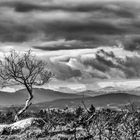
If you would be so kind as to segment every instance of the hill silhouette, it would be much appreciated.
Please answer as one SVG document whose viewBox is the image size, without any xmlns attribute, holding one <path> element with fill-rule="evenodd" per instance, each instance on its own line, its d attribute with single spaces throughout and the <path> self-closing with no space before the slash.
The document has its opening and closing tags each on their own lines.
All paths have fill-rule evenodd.
<svg viewBox="0 0 140 140">
<path fill-rule="evenodd" d="M 129 93 L 107 93 L 109 94 L 100 95 L 92 97 L 86 97 L 85 96 L 84 101 L 87 106 L 90 106 L 92 104 L 97 107 L 106 107 L 110 105 L 114 105 L 118 106 L 126 104 L 132 102 L 140 102 L 140 96 L 128 94 Z M 52 107 L 64 108 L 66 106 L 72 107 L 76 107 L 83 104 L 82 103 L 83 98 L 81 96 L 80 98 L 66 99 L 60 99 L 53 101 L 49 102 L 45 102 L 36 104 L 36 106 L 37 106 L 41 108 Z"/>
<path fill-rule="evenodd" d="M 39 103 L 42 102 L 46 102 L 53 101 L 59 99 L 63 99 L 68 98 L 66 99 L 72 98 L 76 98 L 80 97 L 80 95 L 72 94 L 68 93 L 68 94 L 60 92 L 47 89 L 37 88 L 36 87 L 33 91 L 34 98 L 33 100 L 33 104 Z M 5 106 L 16 105 L 20 105 L 24 104 L 26 100 L 28 97 L 28 91 L 27 93 L 26 89 L 22 89 L 22 90 L 17 91 L 13 93 L 5 92 L 0 91 L 0 106 Z"/>
</svg>

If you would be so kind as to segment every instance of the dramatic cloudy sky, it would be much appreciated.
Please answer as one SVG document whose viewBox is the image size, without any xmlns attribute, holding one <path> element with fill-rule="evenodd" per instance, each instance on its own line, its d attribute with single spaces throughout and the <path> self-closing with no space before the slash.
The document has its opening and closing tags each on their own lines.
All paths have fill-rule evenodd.
<svg viewBox="0 0 140 140">
<path fill-rule="evenodd" d="M 139 80 L 140 76 L 140 4 L 139 0 L 67 0 L 0 0 L 0 54 L 4 53 L 12 49 L 23 51 L 27 50 L 31 48 L 39 57 L 47 61 L 52 70 L 56 74 L 55 85 L 59 81 L 63 83 L 60 87 L 67 83 L 67 85 L 72 85 L 69 83 L 73 83 L 73 85 L 69 87 L 75 88 L 74 84 L 81 90 L 80 88 L 86 88 L 88 89 L 98 87 L 104 87 L 102 81 L 130 80 L 134 79 Z"/>
</svg>

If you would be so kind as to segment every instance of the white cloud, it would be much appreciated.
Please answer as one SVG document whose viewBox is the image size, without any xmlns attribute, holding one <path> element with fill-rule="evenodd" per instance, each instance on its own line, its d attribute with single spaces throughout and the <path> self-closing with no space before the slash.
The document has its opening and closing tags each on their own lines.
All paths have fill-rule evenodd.
<svg viewBox="0 0 140 140">
<path fill-rule="evenodd" d="M 16 89 L 8 87 L 4 87 L 6 88 L 1 88 L 0 91 L 6 92 L 13 93 L 17 90 Z"/>
<path fill-rule="evenodd" d="M 140 87 L 140 80 L 138 79 L 128 80 L 130 79 L 125 80 L 121 79 L 123 80 L 118 79 L 120 80 L 112 80 L 108 81 L 108 80 L 101 82 L 102 81 L 98 82 L 98 86 L 101 88 L 112 87 L 117 88 L 120 89 L 118 88 L 123 89 L 127 89 L 125 90 L 130 89 L 135 89 L 136 87 Z"/>
</svg>

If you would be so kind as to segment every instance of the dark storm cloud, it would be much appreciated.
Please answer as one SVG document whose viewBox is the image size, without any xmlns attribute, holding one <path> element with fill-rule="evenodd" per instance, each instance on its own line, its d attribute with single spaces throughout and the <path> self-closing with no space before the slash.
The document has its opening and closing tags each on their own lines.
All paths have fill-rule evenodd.
<svg viewBox="0 0 140 140">
<path fill-rule="evenodd" d="M 39 6 L 33 3 L 24 2 L 20 1 L 22 2 L 16 1 L 11 1 L 9 2 L 5 1 L 7 2 L 2 2 L 0 3 L 0 7 L 5 7 L 14 8 L 15 11 L 20 12 L 29 12 L 33 10 L 39 10 L 40 9 L 41 10 L 42 9 L 41 6 Z"/>
<path fill-rule="evenodd" d="M 70 50 L 83 49 L 93 48 L 93 46 L 86 46 L 88 47 L 84 46 L 76 46 L 74 45 L 69 47 L 65 46 L 60 46 L 58 45 L 54 47 L 50 46 L 45 47 L 44 45 L 43 47 L 37 46 L 33 46 L 33 48 L 47 51 L 51 51 L 64 50 Z"/>
<path fill-rule="evenodd" d="M 139 51 L 140 49 L 140 35 L 136 35 L 138 36 L 129 36 L 125 38 L 123 42 L 124 46 L 125 49 L 131 51 Z"/>
<path fill-rule="evenodd" d="M 99 35 L 93 35 L 92 37 L 87 35 L 87 36 L 84 37 L 81 33 L 81 35 L 78 35 L 81 37 L 77 39 L 79 40 L 72 40 L 75 38 L 71 38 L 69 42 L 69 40 L 62 40 L 61 42 L 61 38 L 59 41 L 59 39 L 54 41 L 43 43 L 42 44 L 40 43 L 32 46 L 32 48 L 45 51 L 49 51 L 66 50 L 70 50 L 85 49 L 89 49 L 96 48 L 100 45 L 104 44 L 105 45 L 114 45 L 117 43 L 111 40 L 115 39 L 113 37 L 109 35 L 110 36 L 105 35 L 107 36 L 102 35 L 98 36 Z M 115 36 L 115 38 L 120 38 L 116 36 Z"/>
<path fill-rule="evenodd" d="M 56 44 L 56 47 L 49 46 L 45 47 L 39 46 L 32 46 L 35 48 L 45 50 L 50 50 L 69 49 L 91 47 L 93 46 L 109 44 L 122 36 L 129 34 L 135 33 L 139 34 L 140 32 L 139 28 L 132 22 L 139 18 L 137 16 L 140 11 L 139 8 L 136 8 L 127 3 L 111 2 L 100 2 L 89 0 L 87 2 L 81 1 L 83 0 L 77 2 L 68 0 L 68 1 L 61 0 L 60 2 L 54 0 L 52 1 L 44 1 L 38 0 L 40 1 L 32 0 L 26 1 L 14 0 L 7 0 L 3 1 L 0 1 L 0 15 L 1 13 L 0 20 L 0 41 L 5 42 L 26 42 L 34 40 L 39 38 L 44 41 L 53 40 L 57 40 L 63 38 L 67 40 L 79 40 L 83 42 L 83 44 L 79 46 L 80 45 L 68 47 L 64 45 L 60 46 Z M 90 46 L 86 46 L 88 41 L 88 45 Z M 137 20 L 138 24 L 140 22 Z M 42 35 L 42 38 L 39 36 Z"/>
<path fill-rule="evenodd" d="M 0 2 L 0 7 L 6 7 L 13 8 L 17 13 L 22 11 L 26 13 L 27 11 L 27 13 L 35 10 L 39 10 L 43 12 L 48 11 L 56 11 L 58 10 L 66 12 L 93 12 L 94 15 L 94 12 L 105 13 L 113 13 L 119 16 L 126 17 L 135 17 L 135 15 L 131 10 L 120 5 L 112 4 L 110 4 L 111 6 L 108 6 L 109 4 L 101 3 L 99 4 L 94 3 L 90 4 L 75 5 L 74 3 L 67 5 L 65 3 L 60 5 L 50 4 L 46 5 L 38 3 L 34 3 L 34 0 L 33 2 L 29 1 L 24 1 L 26 2 L 20 1 L 12 1 L 8 2 Z M 116 8 L 112 8 L 113 5 L 117 7 Z"/>
<path fill-rule="evenodd" d="M 48 11 L 53 11 L 58 10 L 74 12 L 94 12 L 109 13 L 109 14 L 111 13 L 117 16 L 131 18 L 135 17 L 134 13 L 127 8 L 120 5 L 114 3 L 115 6 L 116 4 L 116 8 L 110 7 L 114 4 L 105 3 L 101 3 L 95 2 L 88 4 L 89 3 L 85 4 L 68 4 L 70 5 L 63 3 L 65 4 L 56 4 L 52 2 L 44 4 L 40 3 L 37 3 L 33 1 L 24 1 L 26 2 L 18 1 L 12 1 L 10 2 L 1 2 L 1 6 L 9 7 L 14 8 L 16 12 L 25 12 L 38 11 L 43 11 L 41 12 Z"/>
<path fill-rule="evenodd" d="M 1 24 L 0 22 L 0 38 L 1 42 L 6 42 L 4 41 L 11 42 L 21 42 L 28 41 L 30 39 L 31 35 L 33 35 L 35 32 L 33 29 L 28 27 L 29 26 L 15 25 L 11 25 L 13 24 L 8 25 L 5 23 L 6 24 Z"/>
<path fill-rule="evenodd" d="M 55 33 L 62 31 L 63 31 L 69 35 L 75 33 L 84 33 L 82 34 L 92 33 L 96 35 L 97 34 L 106 35 L 104 34 L 110 35 L 111 33 L 111 35 L 115 34 L 113 35 L 120 34 L 125 34 L 123 33 L 127 32 L 124 28 L 118 27 L 114 25 L 113 24 L 108 22 L 100 21 L 96 20 L 98 21 L 86 21 L 88 22 L 83 21 L 83 23 L 73 22 L 58 22 L 52 23 L 49 25 L 49 29 L 46 30 L 55 31 L 57 32 Z M 47 28 L 47 26 L 45 27 Z"/>
<path fill-rule="evenodd" d="M 56 50 L 60 50 L 81 49 L 94 48 L 98 46 L 99 45 L 110 45 L 115 44 L 112 40 L 115 35 L 115 37 L 122 34 L 123 36 L 123 34 L 128 31 L 126 29 L 122 29 L 119 27 L 117 27 L 110 23 L 102 22 L 99 21 L 82 23 L 70 22 L 64 21 L 66 22 L 59 22 L 47 23 L 40 27 L 45 33 L 46 37 L 49 33 L 50 35 L 50 40 L 56 39 L 63 38 L 67 40 L 74 40 L 81 41 L 81 43 L 67 44 L 68 43 L 62 44 L 56 44 L 58 43 L 48 46 L 50 45 L 43 45 L 33 46 L 33 48 L 43 50 L 47 50 L 51 51 Z"/>
</svg>

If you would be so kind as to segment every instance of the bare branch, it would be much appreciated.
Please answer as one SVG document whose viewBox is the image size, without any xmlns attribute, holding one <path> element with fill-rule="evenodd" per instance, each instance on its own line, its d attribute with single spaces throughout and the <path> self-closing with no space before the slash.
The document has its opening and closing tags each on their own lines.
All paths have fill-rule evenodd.
<svg viewBox="0 0 140 140">
<path fill-rule="evenodd" d="M 48 82 L 53 75 L 51 71 L 48 68 L 46 62 L 43 61 L 38 59 L 37 58 L 36 56 L 32 55 L 31 50 L 28 51 L 22 54 L 20 54 L 14 50 L 13 49 L 10 53 L 10 55 L 4 57 L 4 60 L 1 60 L 0 63 L 0 77 L 3 82 L 3 87 L 5 84 L 5 86 L 9 83 L 14 83 L 12 82 L 19 84 L 24 85 L 27 90 L 29 94 L 29 98 L 27 99 L 25 107 L 18 113 L 18 115 L 22 113 L 31 105 L 31 101 L 33 97 L 32 90 L 33 86 L 36 85 L 42 85 Z"/>
</svg>

